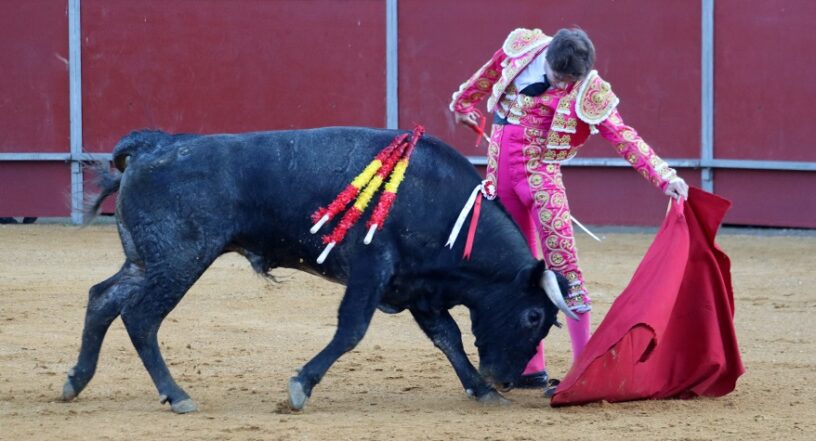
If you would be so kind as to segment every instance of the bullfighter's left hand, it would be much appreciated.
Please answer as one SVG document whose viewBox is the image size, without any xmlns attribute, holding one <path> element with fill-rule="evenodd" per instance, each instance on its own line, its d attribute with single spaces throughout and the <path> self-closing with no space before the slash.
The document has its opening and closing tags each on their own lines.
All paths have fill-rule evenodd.
<svg viewBox="0 0 816 441">
<path fill-rule="evenodd" d="M 670 181 L 664 191 L 666 195 L 671 197 L 678 201 L 682 199 L 684 200 L 688 198 L 688 185 L 682 178 L 676 177 Z"/>
</svg>

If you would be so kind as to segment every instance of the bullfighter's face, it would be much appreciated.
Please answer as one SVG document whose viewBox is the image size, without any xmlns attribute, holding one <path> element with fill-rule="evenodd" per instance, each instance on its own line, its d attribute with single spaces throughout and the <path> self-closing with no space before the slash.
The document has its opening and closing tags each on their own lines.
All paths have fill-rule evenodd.
<svg viewBox="0 0 816 441">
<path fill-rule="evenodd" d="M 494 287 L 509 292 L 498 301 L 478 309 L 471 307 L 471 320 L 480 359 L 479 371 L 486 380 L 501 389 L 510 389 L 516 384 L 525 367 L 536 351 L 537 345 L 557 322 L 558 307 L 550 300 L 540 284 L 542 270 L 539 268 L 521 273 L 512 286 Z M 557 280 L 562 294 L 567 292 L 567 280 L 559 274 Z"/>
<path fill-rule="evenodd" d="M 546 66 L 546 75 L 549 82 L 553 87 L 564 90 L 576 82 L 578 79 L 566 74 L 559 72 L 552 68 L 548 62 Z"/>
</svg>

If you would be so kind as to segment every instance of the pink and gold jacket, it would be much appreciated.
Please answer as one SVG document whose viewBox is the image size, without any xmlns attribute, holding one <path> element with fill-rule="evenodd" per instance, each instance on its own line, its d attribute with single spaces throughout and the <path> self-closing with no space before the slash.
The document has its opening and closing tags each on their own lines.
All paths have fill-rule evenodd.
<svg viewBox="0 0 816 441">
<path fill-rule="evenodd" d="M 676 176 L 676 172 L 645 143 L 633 128 L 625 125 L 616 108 L 619 100 L 612 90 L 610 84 L 602 79 L 595 70 L 566 90 L 551 88 L 539 96 L 533 97 L 520 94 L 512 84 L 515 77 L 527 67 L 533 59 L 546 50 L 552 38 L 540 30 L 517 29 L 509 34 L 501 49 L 454 93 L 449 107 L 452 112 L 469 113 L 487 96 L 487 111 L 496 113 L 511 124 L 524 126 L 542 148 L 541 161 L 547 163 L 559 163 L 574 157 L 592 134 L 598 133 L 615 146 L 615 150 L 648 180 L 663 191 Z"/>
</svg>

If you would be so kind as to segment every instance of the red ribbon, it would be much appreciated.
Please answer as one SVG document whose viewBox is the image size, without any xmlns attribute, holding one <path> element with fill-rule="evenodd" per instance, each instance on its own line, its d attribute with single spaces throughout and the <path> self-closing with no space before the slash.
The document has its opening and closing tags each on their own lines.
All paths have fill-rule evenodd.
<svg viewBox="0 0 816 441">
<path fill-rule="evenodd" d="M 465 246 L 463 256 L 463 258 L 469 260 L 470 258 L 478 222 L 479 220 L 481 203 L 483 198 L 482 194 L 480 192 L 477 196 L 474 206 Z"/>
<path fill-rule="evenodd" d="M 481 143 L 482 139 L 485 135 L 484 129 L 486 124 L 486 119 L 485 115 L 481 113 L 477 108 L 475 111 L 479 116 L 479 126 L 468 126 L 477 133 L 477 135 L 475 143 L 475 147 L 479 147 Z"/>
</svg>

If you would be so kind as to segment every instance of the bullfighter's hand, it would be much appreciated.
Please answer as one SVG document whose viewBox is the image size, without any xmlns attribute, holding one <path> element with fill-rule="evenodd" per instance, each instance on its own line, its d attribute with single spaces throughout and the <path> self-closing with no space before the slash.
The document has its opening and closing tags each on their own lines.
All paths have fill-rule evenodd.
<svg viewBox="0 0 816 441">
<path fill-rule="evenodd" d="M 670 181 L 665 190 L 664 193 L 669 196 L 679 201 L 682 199 L 684 200 L 688 198 L 688 186 L 685 181 L 681 178 L 677 177 Z"/>
<path fill-rule="evenodd" d="M 478 116 L 477 112 L 473 111 L 472 112 L 466 113 L 454 112 L 455 123 L 459 123 L 464 124 L 468 126 L 475 127 L 478 125 Z"/>
</svg>

